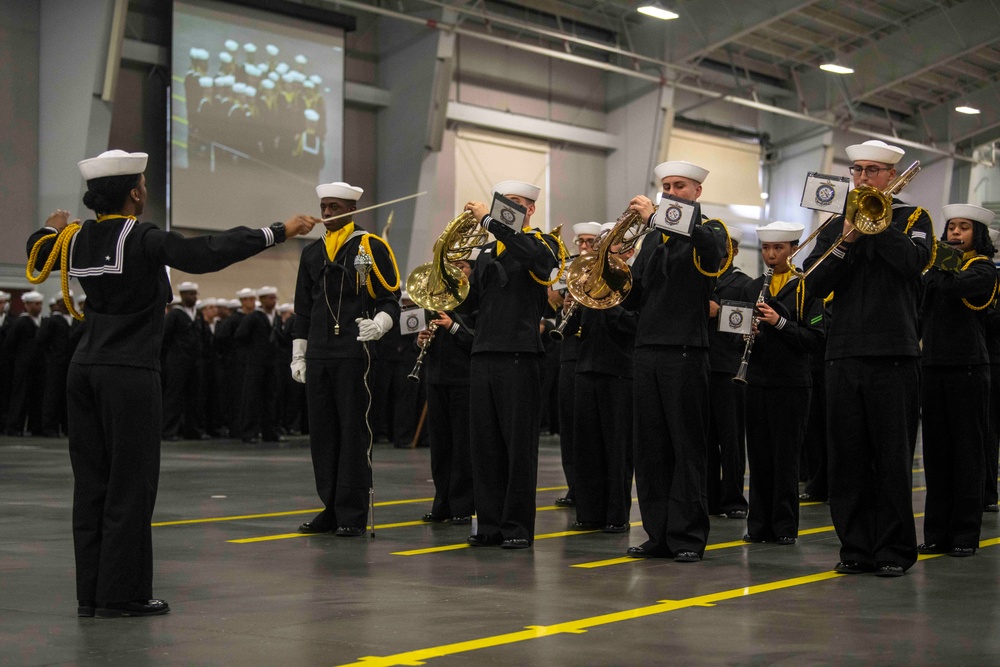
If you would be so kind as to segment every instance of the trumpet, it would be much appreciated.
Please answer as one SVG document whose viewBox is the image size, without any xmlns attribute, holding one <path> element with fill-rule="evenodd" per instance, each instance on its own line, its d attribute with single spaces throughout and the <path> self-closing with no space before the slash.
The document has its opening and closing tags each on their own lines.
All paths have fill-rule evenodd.
<svg viewBox="0 0 1000 667">
<path fill-rule="evenodd" d="M 641 237 L 654 230 L 635 210 L 628 208 L 617 220 L 615 226 L 598 237 L 592 254 L 580 256 L 571 266 L 566 279 L 567 289 L 577 301 L 590 308 L 597 309 L 608 309 L 620 304 L 626 297 L 631 289 L 632 283 L 631 271 L 625 261 L 611 252 L 613 246 L 619 245 L 619 254 L 634 248 Z"/>
<path fill-rule="evenodd" d="M 884 190 L 880 191 L 871 186 L 864 185 L 854 189 L 849 193 L 844 218 L 850 222 L 858 232 L 864 235 L 872 235 L 882 233 L 892 225 L 892 198 L 902 190 L 920 170 L 920 161 L 915 161 L 903 172 L 890 182 Z M 794 263 L 795 257 L 831 223 L 840 216 L 835 215 L 828 218 L 790 255 L 787 261 L 790 270 L 800 278 L 805 278 L 844 242 L 845 238 L 842 233 L 808 270 L 804 271 L 797 268 Z"/>
<path fill-rule="evenodd" d="M 428 327 L 428 331 L 430 332 L 430 336 L 425 342 L 420 345 L 420 351 L 416 360 L 415 365 L 407 377 L 411 382 L 419 382 L 421 369 L 423 364 L 424 357 L 433 340 L 434 335 L 439 325 L 432 322 Z"/>
<path fill-rule="evenodd" d="M 755 314 L 752 319 L 752 326 L 751 333 L 745 336 L 746 340 L 745 346 L 737 373 L 732 379 L 733 383 L 745 385 L 748 384 L 746 378 L 749 358 L 755 341 L 756 334 L 755 332 L 761 318 L 756 313 L 756 305 L 764 303 L 773 273 L 773 269 L 769 267 L 765 269 L 763 283 L 761 291 L 755 304 Z"/>
</svg>

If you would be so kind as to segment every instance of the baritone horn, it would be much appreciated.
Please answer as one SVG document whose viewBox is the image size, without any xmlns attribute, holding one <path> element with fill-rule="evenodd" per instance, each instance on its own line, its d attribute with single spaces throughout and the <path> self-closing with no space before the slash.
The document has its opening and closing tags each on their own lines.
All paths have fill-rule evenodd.
<svg viewBox="0 0 1000 667">
<path fill-rule="evenodd" d="M 631 271 L 625 261 L 611 251 L 613 246 L 620 246 L 618 253 L 624 253 L 634 248 L 640 238 L 654 229 L 634 210 L 629 207 L 617 220 L 615 226 L 600 236 L 595 244 L 593 253 L 580 256 L 572 263 L 566 279 L 567 289 L 580 304 L 593 309 L 609 309 L 621 303 L 631 290 L 632 282 Z"/>
<path fill-rule="evenodd" d="M 872 186 L 864 185 L 854 189 L 849 193 L 844 216 L 854 227 L 857 232 L 864 235 L 873 235 L 882 233 L 892 225 L 892 198 L 902 190 L 920 170 L 920 161 L 915 161 L 903 172 L 899 174 L 881 192 Z M 840 235 L 821 257 L 806 271 L 799 270 L 794 264 L 794 258 L 831 223 L 840 217 L 835 214 L 822 223 L 789 257 L 787 261 L 790 269 L 794 274 L 804 279 L 837 248 L 844 242 L 844 236 Z"/>
</svg>

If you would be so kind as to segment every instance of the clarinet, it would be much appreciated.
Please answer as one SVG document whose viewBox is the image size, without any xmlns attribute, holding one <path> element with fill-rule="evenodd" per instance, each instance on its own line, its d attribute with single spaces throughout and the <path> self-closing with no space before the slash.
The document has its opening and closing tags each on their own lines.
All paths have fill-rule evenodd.
<svg viewBox="0 0 1000 667">
<path fill-rule="evenodd" d="M 424 357 L 432 341 L 438 325 L 432 322 L 427 328 L 431 335 L 421 346 L 415 365 L 410 374 L 407 376 L 410 381 L 415 382 L 420 382 L 420 373 L 422 366 Z"/>
<path fill-rule="evenodd" d="M 748 365 L 748 361 L 755 341 L 755 332 L 761 318 L 757 314 L 756 305 L 764 303 L 773 272 L 769 267 L 765 269 L 762 288 L 755 305 L 752 323 L 751 333 L 745 336 L 746 343 L 737 373 L 732 379 L 733 383 L 747 385 L 746 377 Z"/>
<path fill-rule="evenodd" d="M 579 305 L 579 301 L 573 301 L 563 314 L 563 318 L 558 327 L 549 332 L 550 338 L 557 341 L 562 341 L 564 338 L 564 331 L 570 319 Z"/>
</svg>

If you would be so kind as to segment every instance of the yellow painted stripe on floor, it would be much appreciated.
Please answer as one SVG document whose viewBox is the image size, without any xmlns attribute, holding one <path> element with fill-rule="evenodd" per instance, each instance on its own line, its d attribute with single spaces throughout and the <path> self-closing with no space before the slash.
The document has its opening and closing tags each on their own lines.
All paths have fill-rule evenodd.
<svg viewBox="0 0 1000 667">
<path fill-rule="evenodd" d="M 471 548 L 466 542 L 459 544 L 455 544 L 396 552 L 392 552 L 392 555 L 403 556 L 412 556 Z M 595 530 L 587 531 L 565 531 L 536 535 L 534 538 L 535 541 L 546 539 L 599 532 Z"/>
<path fill-rule="evenodd" d="M 296 533 L 292 533 L 227 540 L 228 543 L 243 544 L 288 539 L 300 537 L 307 537 L 315 534 Z M 424 521 L 414 521 L 384 524 L 375 524 L 376 533 L 379 530 L 420 525 L 427 525 Z"/>
<path fill-rule="evenodd" d="M 806 502 L 800 502 L 799 505 L 801 507 L 806 507 L 825 504 L 825 502 L 823 501 L 810 501 Z"/>
<path fill-rule="evenodd" d="M 171 118 L 173 121 L 183 125 L 188 125 L 188 119 L 177 116 L 172 116 Z"/>
<path fill-rule="evenodd" d="M 153 527 L 180 525 L 254 519 L 309 514 L 321 512 L 323 508 L 312 509 L 243 515 L 181 520 L 152 523 Z M 416 499 L 410 499 L 376 502 L 374 506 L 379 507 L 396 505 L 432 502 L 434 498 L 420 498 Z"/>
<path fill-rule="evenodd" d="M 524 630 L 435 647 L 428 648 L 387 656 L 367 656 L 359 658 L 357 662 L 341 667 L 388 667 L 398 665 L 420 665 L 427 660 L 562 634 L 580 634 L 590 629 L 614 623 L 648 617 L 694 607 L 712 606 L 721 602 L 847 576 L 831 571 L 821 573 L 788 579 L 679 600 L 663 600 L 651 605 L 574 620 L 547 626 L 527 626 Z"/>
</svg>

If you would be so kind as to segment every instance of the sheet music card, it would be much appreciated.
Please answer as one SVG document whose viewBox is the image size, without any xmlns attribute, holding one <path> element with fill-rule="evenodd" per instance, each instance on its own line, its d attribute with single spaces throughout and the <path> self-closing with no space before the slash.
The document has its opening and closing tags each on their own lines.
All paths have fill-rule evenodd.
<svg viewBox="0 0 1000 667">
<path fill-rule="evenodd" d="M 489 216 L 499 223 L 518 233 L 522 231 L 527 213 L 527 209 L 514 201 L 507 198 L 500 194 L 494 194 L 494 197 Z"/>
<path fill-rule="evenodd" d="M 816 172 L 808 172 L 804 187 L 800 206 L 810 209 L 833 214 L 840 214 L 844 212 L 848 195 L 852 187 L 851 178 L 827 175 Z"/>
<path fill-rule="evenodd" d="M 722 300 L 718 316 L 718 331 L 728 333 L 747 335 L 751 334 L 754 309 L 754 304 L 745 302 L 726 300 Z"/>
<path fill-rule="evenodd" d="M 667 233 L 690 237 L 694 225 L 700 222 L 701 217 L 700 206 L 697 202 L 670 195 L 662 195 L 660 206 L 654 218 L 654 223 L 656 227 Z"/>
<path fill-rule="evenodd" d="M 426 312 L 423 308 L 417 307 L 401 310 L 399 322 L 401 335 L 412 335 L 427 328 L 426 319 Z"/>
</svg>

